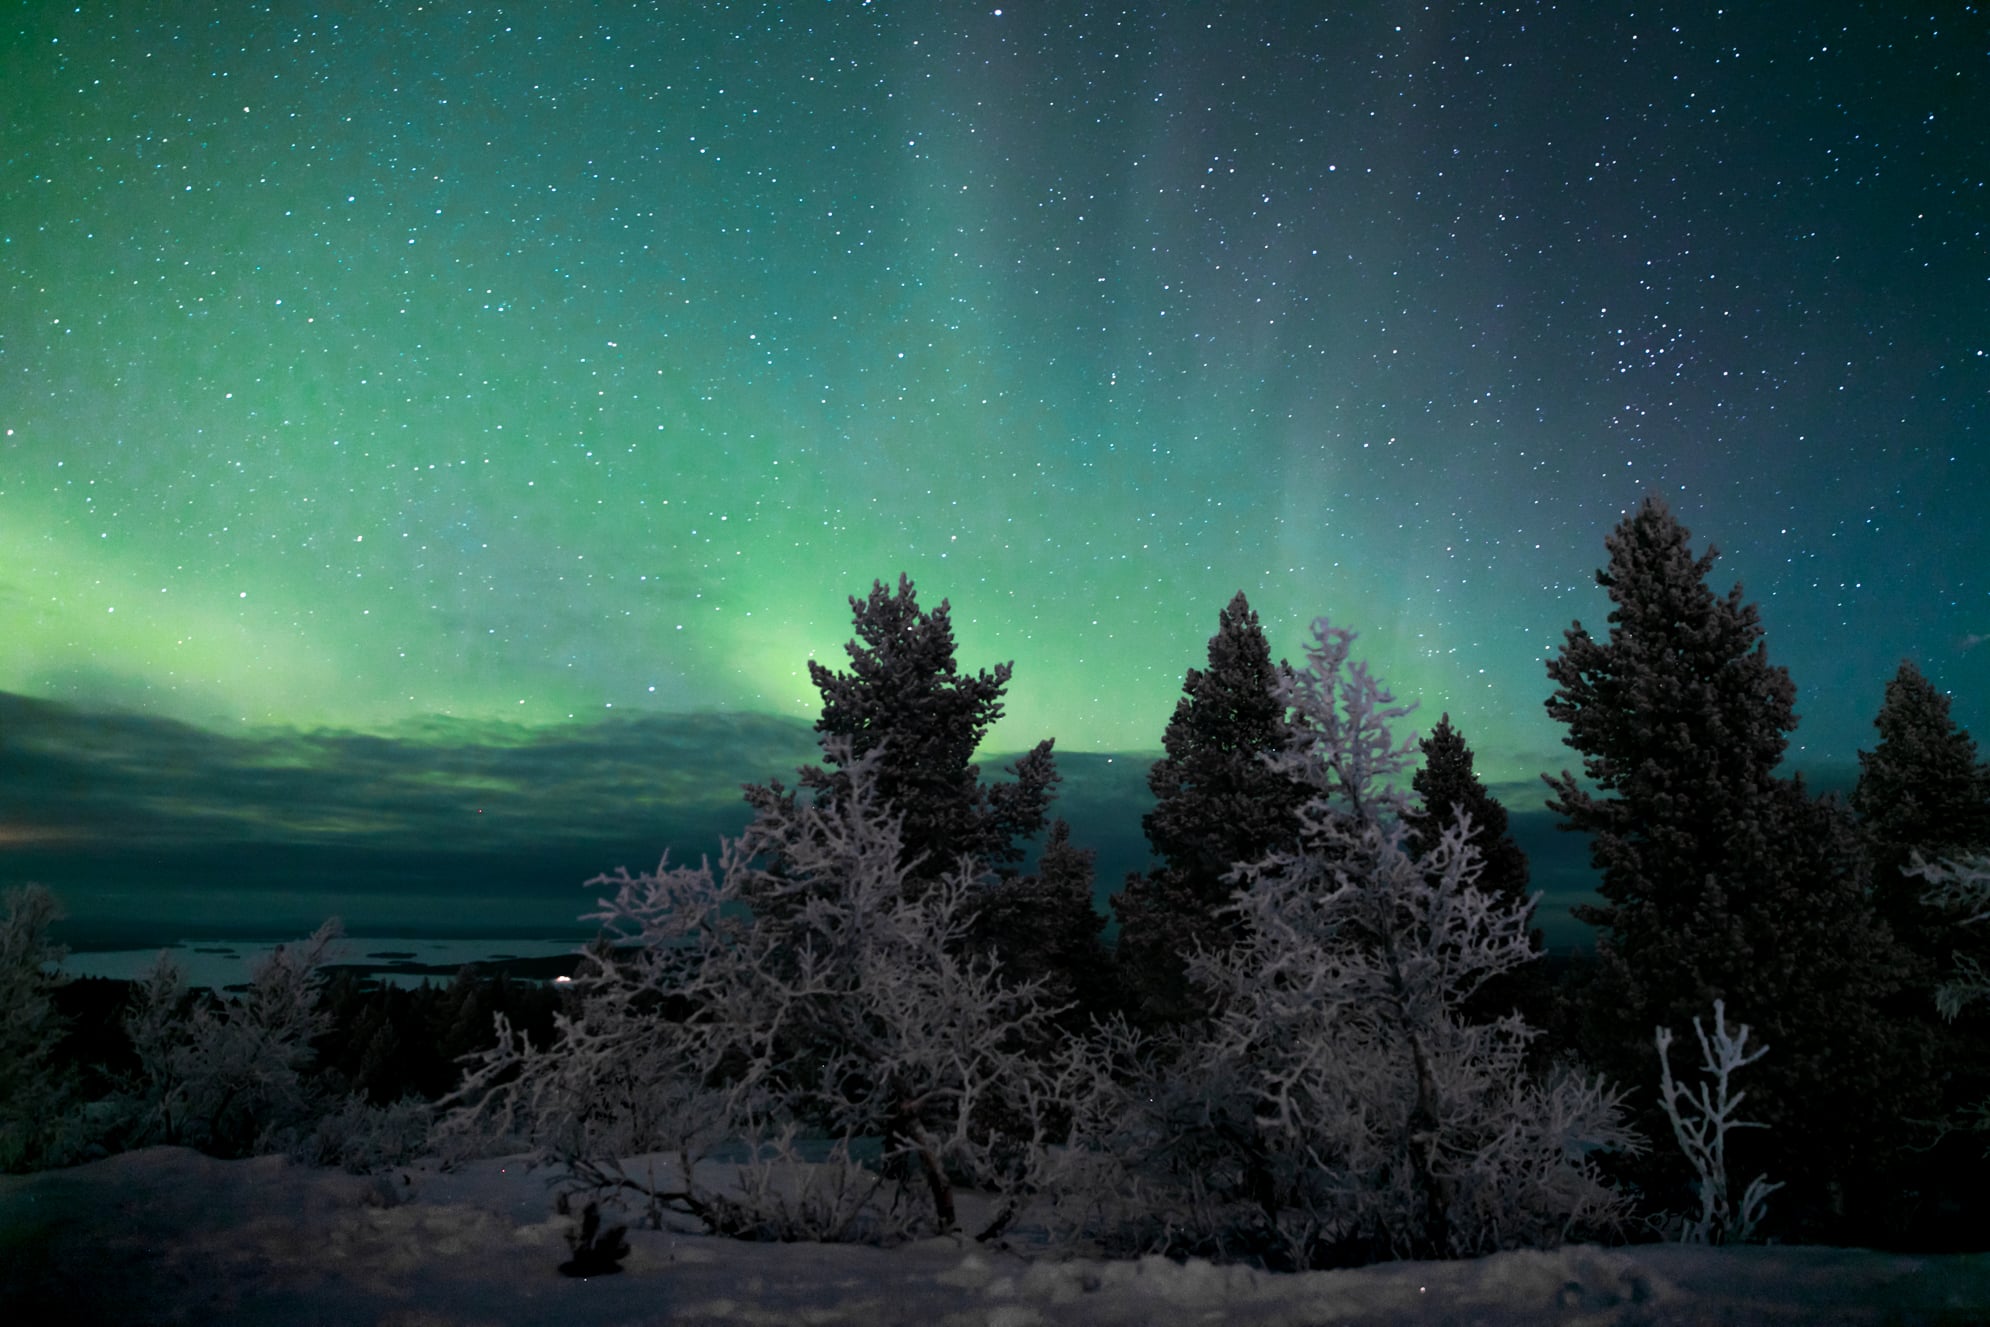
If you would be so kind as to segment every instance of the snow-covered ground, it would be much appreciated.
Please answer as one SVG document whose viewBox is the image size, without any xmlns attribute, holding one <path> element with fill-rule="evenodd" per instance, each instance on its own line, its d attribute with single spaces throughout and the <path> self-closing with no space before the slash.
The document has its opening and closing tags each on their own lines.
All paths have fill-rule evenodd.
<svg viewBox="0 0 1990 1327">
<path fill-rule="evenodd" d="M 421 1166 L 373 1178 L 315 1170 L 272 1157 L 224 1163 L 180 1148 L 153 1148 L 62 1171 L 0 1179 L 0 1305 L 7 1323 L 370 1324 L 399 1327 L 588 1323 L 917 1324 L 1446 1324 L 1974 1324 L 1990 1321 L 1990 1255 L 1919 1257 L 1819 1248 L 1576 1247 L 1450 1263 L 1400 1263 L 1349 1271 L 1284 1275 L 1192 1262 L 1031 1258 L 949 1237 L 894 1248 L 750 1244 L 679 1230 L 633 1230 L 621 1273 L 578 1280 L 557 1273 L 574 1220 L 555 1213 L 546 1171 L 490 1160 L 447 1173 Z"/>
</svg>

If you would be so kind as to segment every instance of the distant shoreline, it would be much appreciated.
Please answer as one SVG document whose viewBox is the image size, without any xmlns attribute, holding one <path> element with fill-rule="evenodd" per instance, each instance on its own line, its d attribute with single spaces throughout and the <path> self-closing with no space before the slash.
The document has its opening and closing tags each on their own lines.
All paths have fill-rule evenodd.
<svg viewBox="0 0 1990 1327">
<path fill-rule="evenodd" d="M 328 975 L 348 973 L 397 985 L 417 985 L 424 981 L 446 984 L 466 967 L 486 976 L 502 975 L 519 980 L 546 981 L 572 974 L 591 935 L 549 936 L 542 930 L 526 935 L 409 935 L 405 930 L 394 934 L 344 936 L 323 968 Z M 160 951 L 171 953 L 190 986 L 226 989 L 247 983 L 254 962 L 280 944 L 296 944 L 300 935 L 273 936 L 266 931 L 244 936 L 203 933 L 162 942 L 156 932 L 148 944 L 132 939 L 85 946 L 72 941 L 59 969 L 68 976 L 134 981 L 151 969 Z"/>
</svg>

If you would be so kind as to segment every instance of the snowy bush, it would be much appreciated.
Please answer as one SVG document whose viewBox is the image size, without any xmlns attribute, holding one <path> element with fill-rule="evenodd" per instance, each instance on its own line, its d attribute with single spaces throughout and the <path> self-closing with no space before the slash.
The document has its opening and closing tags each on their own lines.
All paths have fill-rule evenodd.
<svg viewBox="0 0 1990 1327">
<path fill-rule="evenodd" d="M 1916 852 L 1907 873 L 1920 876 L 1926 882 L 1925 901 L 1951 918 L 1956 926 L 1976 926 L 1990 918 L 1990 856 L 1970 856 L 1959 861 L 1947 860 L 1928 862 Z M 1990 997 L 1990 970 L 1975 955 L 1958 950 L 1949 954 L 1949 972 L 1934 990 L 1935 1007 L 1942 1018 L 1953 1023 L 1967 1007 Z M 1940 1132 L 1961 1131 L 1990 1135 L 1990 1098 L 1961 1104 L 1956 1117 L 1937 1122 Z"/>
<path fill-rule="evenodd" d="M 60 914 L 54 895 L 38 884 L 9 889 L 0 898 L 0 1172 L 65 1162 L 78 1117 L 70 1109 L 68 1079 L 51 1057 L 63 1029 L 50 995 L 62 978 L 56 969 L 65 951 L 49 942 L 47 931 Z"/>
<path fill-rule="evenodd" d="M 1002 1223 L 1024 1196 L 1030 1146 L 1053 1113 L 1048 1070 L 1027 1052 L 1046 1043 L 1053 1015 L 1034 983 L 1010 983 L 967 941 L 979 879 L 970 861 L 936 877 L 901 859 L 900 823 L 875 797 L 875 754 L 857 758 L 833 742 L 850 783 L 845 795 L 805 804 L 792 795 L 763 798 L 745 834 L 723 845 L 719 863 L 598 878 L 616 891 L 600 905 L 603 935 L 575 976 L 572 1005 L 556 1017 L 554 1044 L 538 1050 L 500 1021 L 498 1046 L 474 1058 L 438 1134 L 445 1147 L 510 1135 L 564 1164 L 577 1187 L 631 1190 L 729 1233 L 760 1237 L 885 1240 L 955 1225 L 954 1184 L 962 1180 L 1004 1192 Z M 694 1165 L 724 1143 L 746 1148 L 737 1193 L 724 1197 L 699 1186 Z M 623 1169 L 623 1158 L 658 1152 L 673 1156 L 675 1173 L 660 1180 Z"/>
<path fill-rule="evenodd" d="M 1958 861 L 1928 862 L 1915 855 L 1908 873 L 1921 876 L 1926 882 L 1925 898 L 1929 903 L 1951 915 L 1959 925 L 1974 925 L 1990 918 L 1990 857 L 1978 856 Z M 1957 953 L 1950 956 L 1953 967 L 1950 976 L 1937 987 L 1935 994 L 1937 1008 L 1942 1017 L 1952 1021 L 1969 1005 L 1990 996 L 1990 972 L 1972 955 Z"/>
<path fill-rule="evenodd" d="M 253 966 L 248 990 L 239 998 L 189 997 L 183 975 L 166 952 L 136 985 L 126 1025 L 140 1069 L 123 1103 L 133 1143 L 181 1143 L 224 1156 L 244 1156 L 291 1138 L 315 1119 L 321 1105 L 307 1076 L 314 1060 L 313 1040 L 328 1031 L 329 1021 L 319 1002 L 323 965 L 341 932 L 337 920 L 330 920 L 300 944 L 279 946 Z"/>
<path fill-rule="evenodd" d="M 1615 1093 L 1571 1067 L 1536 1078 L 1523 1063 L 1533 1032 L 1516 1014 L 1486 1024 L 1466 1021 L 1463 1005 L 1489 979 L 1533 959 L 1528 927 L 1534 900 L 1504 902 L 1477 888 L 1480 860 L 1462 815 L 1419 857 L 1408 847 L 1401 794 L 1389 785 L 1405 773 L 1411 744 L 1394 742 L 1388 724 L 1407 712 L 1348 655 L 1354 634 L 1318 621 L 1305 670 L 1285 688 L 1299 737 L 1272 764 L 1314 790 L 1300 814 L 1300 847 L 1239 867 L 1232 910 L 1242 925 L 1229 948 L 1192 957 L 1189 972 L 1218 1002 L 1209 1021 L 1152 1046 L 1122 1036 L 1108 1051 L 1125 1061 L 1118 1116 L 1105 1086 L 1091 1092 L 1097 1124 L 1075 1166 L 1092 1166 L 1091 1182 L 1068 1174 L 1064 1205 L 1134 1213 L 1138 1227 L 1120 1232 L 1136 1244 L 1300 1266 L 1385 1257 L 1465 1255 L 1548 1243 L 1618 1225 L 1628 1208 L 1590 1158 L 1600 1148 L 1636 1149 Z"/>
<path fill-rule="evenodd" d="M 407 1164 L 426 1153 L 435 1112 L 428 1102 L 414 1096 L 386 1105 L 376 1105 L 355 1093 L 316 1120 L 298 1136 L 290 1151 L 293 1157 L 308 1164 L 339 1168 L 354 1174 L 368 1174 Z"/>
</svg>

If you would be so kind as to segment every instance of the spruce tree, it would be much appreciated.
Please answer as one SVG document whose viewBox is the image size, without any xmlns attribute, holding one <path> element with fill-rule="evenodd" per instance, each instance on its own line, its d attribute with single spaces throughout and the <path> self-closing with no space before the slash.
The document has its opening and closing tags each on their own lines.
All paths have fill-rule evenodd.
<svg viewBox="0 0 1990 1327">
<path fill-rule="evenodd" d="M 1273 770 L 1266 759 L 1284 751 L 1293 738 L 1278 688 L 1291 669 L 1274 663 L 1257 616 L 1240 590 L 1219 616 L 1217 633 L 1207 643 L 1207 669 L 1188 669 L 1181 696 L 1163 736 L 1164 756 L 1151 767 L 1147 783 L 1158 801 L 1141 823 L 1161 866 L 1147 873 L 1129 875 L 1124 891 L 1111 899 L 1121 924 L 1117 953 L 1126 1002 L 1136 1021 L 1149 1025 L 1180 1022 L 1208 1011 L 1185 977 L 1185 958 L 1198 944 L 1220 948 L 1234 937 L 1238 919 L 1223 911 L 1235 886 L 1227 879 L 1233 868 L 1291 844 L 1308 791 L 1290 776 Z"/>
<path fill-rule="evenodd" d="M 1417 802 L 1405 814 L 1411 852 L 1418 857 L 1433 850 L 1461 811 L 1468 816 L 1472 827 L 1468 841 L 1483 864 L 1475 886 L 1493 897 L 1501 908 L 1515 908 L 1530 901 L 1530 868 L 1524 852 L 1508 831 L 1508 815 L 1502 804 L 1488 792 L 1474 770 L 1474 753 L 1446 712 L 1429 735 L 1418 742 L 1424 761 L 1411 780 Z M 1517 1007 L 1536 1026 L 1547 1023 L 1549 996 L 1543 966 L 1534 962 L 1491 980 L 1473 995 L 1468 1011 L 1476 1017 L 1492 1017 Z M 1545 949 L 1540 927 L 1529 930 L 1530 945 L 1537 958 Z"/>
<path fill-rule="evenodd" d="M 1096 852 L 1072 844 L 1069 824 L 1061 818 L 1054 821 L 1034 872 L 986 889 L 977 902 L 974 931 L 984 948 L 998 961 L 1004 979 L 1013 983 L 1041 980 L 1043 1004 L 1058 1011 L 1054 1021 L 1068 1032 L 1082 1031 L 1094 1014 L 1103 1014 L 1111 998 L 1111 959 L 1099 937 L 1106 920 L 1091 904 Z"/>
<path fill-rule="evenodd" d="M 964 856 L 1008 878 L 1025 854 L 1025 841 L 1042 830 L 1058 778 L 1049 738 L 1011 765 L 1012 782 L 984 785 L 972 756 L 988 731 L 1002 716 L 1002 696 L 1013 671 L 1010 662 L 968 675 L 958 670 L 948 600 L 929 613 L 919 608 L 912 580 L 901 573 L 895 593 L 876 581 L 867 599 L 850 598 L 857 638 L 847 643 L 850 671 L 833 671 L 811 659 L 808 671 L 824 702 L 816 724 L 830 768 L 803 767 L 800 786 L 832 799 L 848 795 L 848 783 L 836 739 L 848 740 L 849 759 L 861 759 L 882 748 L 875 773 L 877 794 L 902 820 L 902 852 L 915 887 L 949 873 Z M 776 784 L 747 786 L 747 801 L 757 808 L 792 795 Z"/>
<path fill-rule="evenodd" d="M 1750 1085 L 1751 1114 L 1771 1127 L 1737 1140 L 1754 1158 L 1742 1171 L 1767 1169 L 1820 1214 L 1861 1181 L 1880 1182 L 1913 1104 L 1903 1095 L 1925 1068 L 1879 1007 L 1897 983 L 1900 950 L 1869 904 L 1855 829 L 1842 805 L 1812 798 L 1800 780 L 1775 773 L 1796 718 L 1790 675 L 1769 662 L 1758 613 L 1738 585 L 1719 598 L 1704 583 L 1717 553 L 1693 556 L 1685 527 L 1653 496 L 1606 538 L 1610 562 L 1597 576 L 1613 603 L 1608 640 L 1598 641 L 1577 621 L 1546 668 L 1556 687 L 1546 709 L 1569 729 L 1563 741 L 1582 754 L 1586 784 L 1567 772 L 1547 779 L 1565 828 L 1588 832 L 1604 903 L 1575 910 L 1598 930 L 1598 966 L 1585 1003 L 1590 1056 L 1641 1089 L 1657 1079 L 1652 1028 L 1685 1026 L 1719 998 L 1775 1048 Z"/>
<path fill-rule="evenodd" d="M 1875 750 L 1859 752 L 1861 774 L 1851 799 L 1872 844 L 1874 893 L 1882 914 L 1924 961 L 1940 962 L 1954 938 L 1933 911 L 1921 905 L 1924 881 L 1907 873 L 1917 852 L 1924 860 L 1956 859 L 1990 849 L 1990 769 L 1978 762 L 1975 740 L 1951 720 L 1949 698 L 1936 690 L 1911 661 L 1904 661 L 1885 689 L 1884 702 L 1874 722 L 1881 739 Z"/>
<path fill-rule="evenodd" d="M 1950 703 L 1910 661 L 1903 661 L 1887 687 L 1875 724 L 1881 739 L 1875 750 L 1859 752 L 1861 774 L 1852 796 L 1873 862 L 1872 888 L 1876 905 L 1910 954 L 1896 1008 L 1931 1045 L 1939 1087 L 1938 1117 L 1962 1128 L 1927 1151 L 1917 1174 L 1903 1179 L 1902 1187 L 1980 1205 L 1987 1160 L 1981 1138 L 1990 1116 L 1990 1010 L 1980 1002 L 1944 1002 L 1941 994 L 1972 974 L 1990 970 L 1990 932 L 1972 895 L 1936 884 L 1958 873 L 1941 867 L 1925 874 L 1920 864 L 1981 862 L 1990 848 L 1990 769 L 1978 762 L 1975 741 L 1950 718 Z"/>
<path fill-rule="evenodd" d="M 1474 753 L 1446 713 L 1432 732 L 1418 742 L 1425 761 L 1411 781 L 1418 801 L 1404 817 L 1410 829 L 1412 850 L 1419 854 L 1432 848 L 1461 810 L 1469 816 L 1473 828 L 1469 840 L 1478 851 L 1483 865 L 1477 887 L 1496 896 L 1505 905 L 1526 901 L 1530 876 L 1528 859 L 1508 831 L 1508 815 L 1502 804 L 1489 793 L 1476 774 Z"/>
</svg>

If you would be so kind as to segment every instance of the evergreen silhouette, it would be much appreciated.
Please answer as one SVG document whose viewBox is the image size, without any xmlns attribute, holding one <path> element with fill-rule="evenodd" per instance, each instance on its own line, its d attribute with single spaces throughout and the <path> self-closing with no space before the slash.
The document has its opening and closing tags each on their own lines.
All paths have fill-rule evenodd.
<svg viewBox="0 0 1990 1327">
<path fill-rule="evenodd" d="M 1235 887 L 1228 877 L 1234 868 L 1289 845 L 1298 831 L 1298 810 L 1309 794 L 1298 781 L 1271 768 L 1266 759 L 1285 751 L 1293 737 L 1278 686 L 1291 669 L 1274 663 L 1257 616 L 1240 590 L 1220 614 L 1217 632 L 1208 642 L 1206 669 L 1190 668 L 1162 742 L 1166 755 L 1151 768 L 1147 782 L 1158 803 L 1141 821 L 1160 868 L 1132 876 L 1111 903 L 1121 923 L 1117 954 L 1126 1003 L 1134 1020 L 1151 1026 L 1184 1021 L 1208 1010 L 1185 976 L 1185 957 L 1199 944 L 1219 948 L 1234 938 L 1239 921 L 1223 911 Z"/>
<path fill-rule="evenodd" d="M 1923 881 L 1907 873 L 1916 854 L 1925 860 L 1955 859 L 1990 849 L 1990 770 L 1978 762 L 1975 740 L 1951 720 L 1949 698 L 1936 690 L 1911 661 L 1903 661 L 1885 689 L 1883 704 L 1874 722 L 1881 739 L 1875 750 L 1859 752 L 1860 777 L 1851 799 L 1872 844 L 1874 893 L 1882 915 L 1923 962 L 1941 965 L 1959 938 L 1954 927 L 1922 904 Z"/>
<path fill-rule="evenodd" d="M 1894 1008 L 1932 1043 L 1939 1105 L 1932 1113 L 1960 1130 L 1944 1136 L 1920 1158 L 1916 1173 L 1902 1177 L 1902 1187 L 1932 1194 L 1961 1193 L 1984 1182 L 1987 1157 L 1981 1140 L 1990 1094 L 1990 1008 L 1977 1001 L 1943 1011 L 1937 993 L 1963 973 L 1990 970 L 1990 929 L 1980 920 L 1978 907 L 1937 890 L 1916 868 L 1921 863 L 1963 862 L 1990 851 L 1990 770 L 1978 761 L 1975 741 L 1950 717 L 1950 701 L 1908 660 L 1888 683 L 1875 723 L 1881 738 L 1875 750 L 1859 752 L 1861 774 L 1852 796 L 1871 858 L 1874 903 L 1910 954 Z"/>
<path fill-rule="evenodd" d="M 1477 887 L 1510 904 L 1527 899 L 1530 874 L 1527 857 L 1508 832 L 1508 815 L 1502 804 L 1488 792 L 1474 770 L 1475 754 L 1445 713 L 1429 735 L 1418 742 L 1425 761 L 1411 779 L 1417 802 L 1404 817 L 1411 831 L 1412 850 L 1420 854 L 1433 846 L 1461 809 L 1470 816 L 1472 827 L 1469 842 L 1479 851 L 1483 866 Z"/>
<path fill-rule="evenodd" d="M 948 600 L 929 613 L 919 609 L 912 580 L 901 573 L 895 593 L 876 581 L 867 599 L 850 598 L 857 638 L 847 643 L 850 671 L 833 671 L 811 659 L 808 670 L 824 702 L 816 725 L 830 768 L 807 766 L 799 772 L 801 788 L 832 798 L 848 796 L 848 779 L 832 747 L 835 739 L 847 739 L 851 760 L 882 750 L 876 772 L 877 793 L 902 819 L 902 853 L 916 883 L 940 878 L 965 856 L 1008 877 L 1025 856 L 1025 841 L 1042 830 L 1058 779 L 1050 738 L 1043 741 L 1009 767 L 1013 782 L 984 785 L 972 755 L 1002 712 L 1001 698 L 1011 675 L 1012 663 L 966 675 L 957 668 Z M 757 809 L 793 794 L 778 783 L 746 786 L 746 800 Z"/>
<path fill-rule="evenodd" d="M 1907 1100 L 1907 1086 L 1925 1072 L 1918 1044 L 1880 1011 L 1898 981 L 1902 952 L 1871 908 L 1855 824 L 1842 804 L 1813 798 L 1799 779 L 1775 772 L 1796 719 L 1790 675 L 1768 660 L 1758 613 L 1738 585 L 1719 598 L 1704 583 L 1717 554 L 1692 555 L 1685 527 L 1653 496 L 1606 538 L 1610 562 L 1596 577 L 1613 602 L 1608 640 L 1598 641 L 1577 621 L 1546 668 L 1557 688 L 1547 703 L 1549 715 L 1567 726 L 1566 744 L 1582 753 L 1587 785 L 1568 772 L 1546 778 L 1565 827 L 1590 833 L 1604 903 L 1575 910 L 1598 930 L 1598 964 L 1583 1010 L 1591 1058 L 1640 1088 L 1658 1078 L 1652 1028 L 1685 1026 L 1718 998 L 1776 1048 L 1749 1087 L 1752 1114 L 1770 1127 L 1744 1136 L 1742 1174 L 1766 1169 L 1828 1226 L 1849 1191 L 1883 1179 L 1904 1139 L 1901 1121 L 1924 1103 Z"/>
<path fill-rule="evenodd" d="M 1517 907 L 1530 899 L 1530 871 L 1526 855 L 1508 831 L 1508 815 L 1502 804 L 1488 792 L 1474 770 L 1474 753 L 1446 712 L 1429 735 L 1418 742 L 1424 761 L 1411 780 L 1417 800 L 1405 815 L 1411 853 L 1419 857 L 1433 850 L 1461 811 L 1470 818 L 1471 830 L 1468 841 L 1479 855 L 1481 870 L 1475 885 L 1505 908 Z M 1468 1000 L 1467 1013 L 1476 1018 L 1491 1018 L 1517 1007 L 1536 1025 L 1547 1024 L 1549 995 L 1544 968 L 1530 963 L 1491 980 Z M 1528 931 L 1531 947 L 1538 957 L 1545 947 L 1539 926 Z"/>
<path fill-rule="evenodd" d="M 981 894 L 975 917 L 975 934 L 1001 965 L 1003 976 L 1011 982 L 1042 981 L 1044 1004 L 1063 1010 L 1055 1017 L 1059 1026 L 1070 1032 L 1083 1030 L 1092 1015 L 1105 1013 L 1112 989 L 1111 957 L 1099 938 L 1106 920 L 1092 905 L 1095 851 L 1071 844 L 1069 824 L 1061 818 L 1054 821 L 1034 873 L 995 883 Z"/>
</svg>

